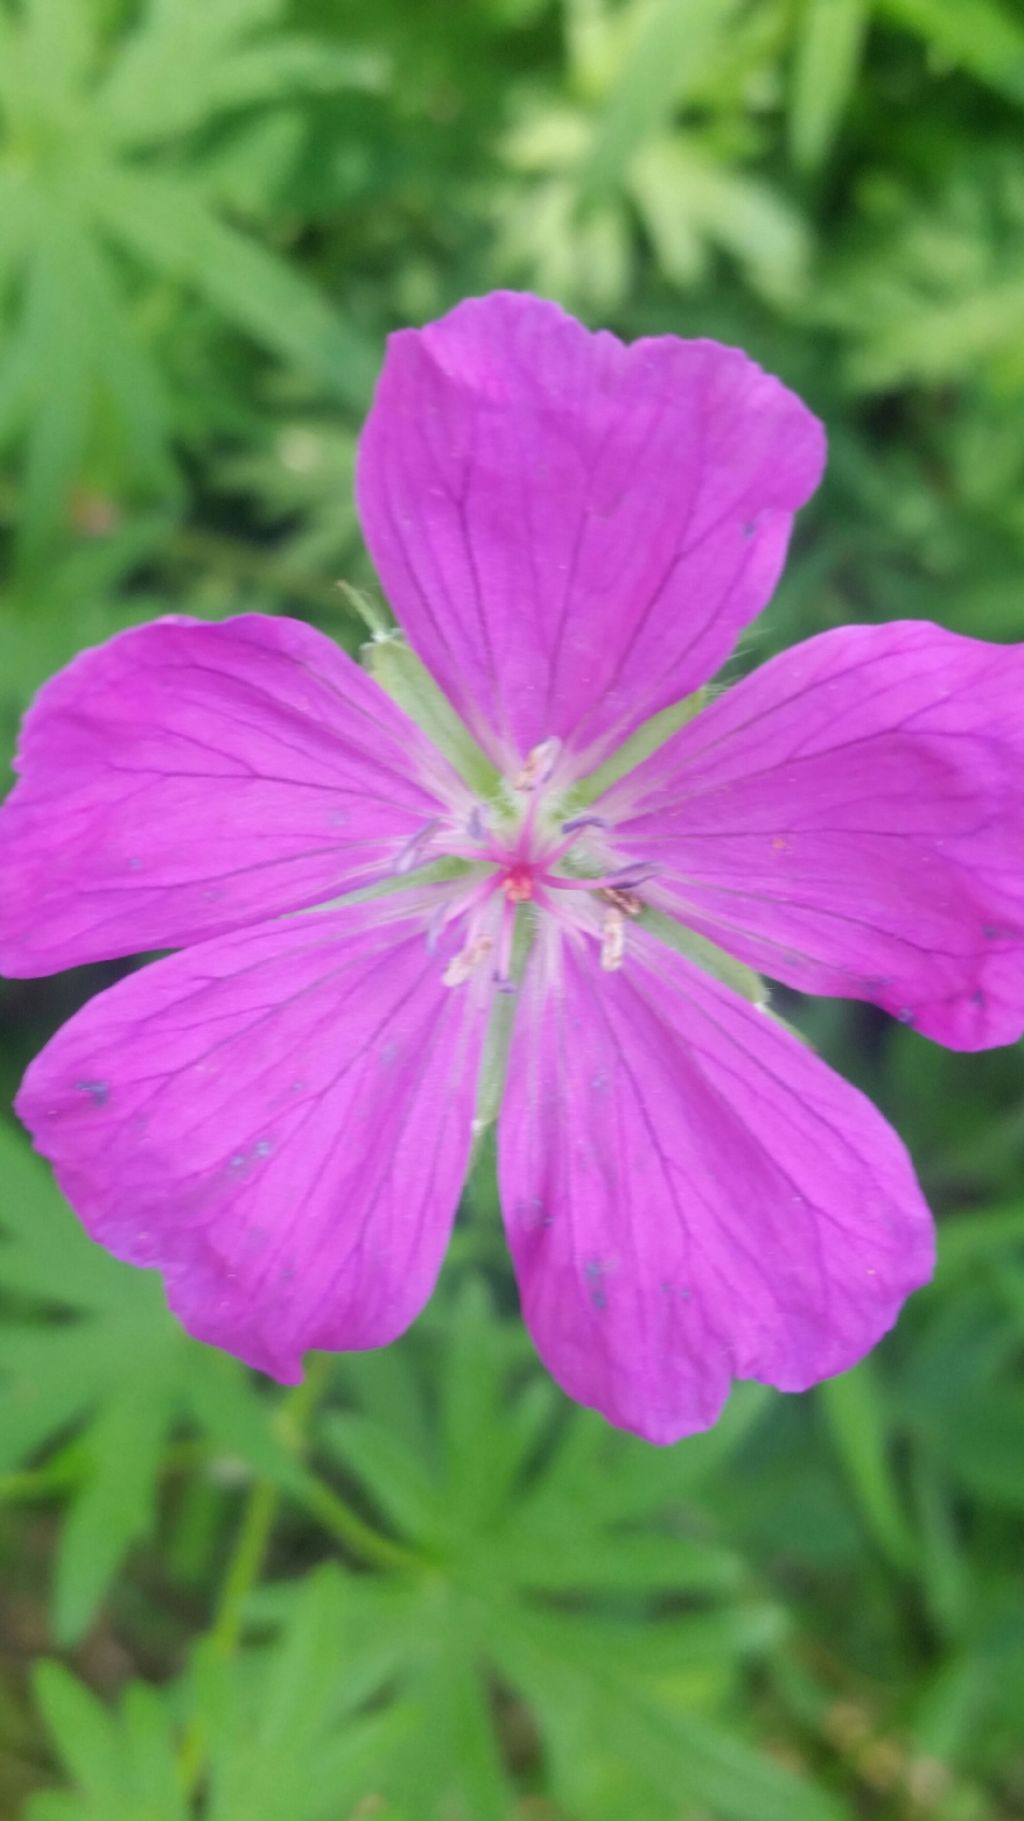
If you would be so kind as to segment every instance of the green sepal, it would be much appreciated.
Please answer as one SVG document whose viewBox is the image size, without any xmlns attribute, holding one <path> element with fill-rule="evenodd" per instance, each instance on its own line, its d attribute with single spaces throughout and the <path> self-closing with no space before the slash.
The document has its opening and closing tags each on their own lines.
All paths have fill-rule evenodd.
<svg viewBox="0 0 1024 1821">
<path fill-rule="evenodd" d="M 378 630 L 361 652 L 364 665 L 385 691 L 416 723 L 476 794 L 488 797 L 499 785 L 499 774 L 476 743 L 427 670 L 398 631 Z"/>
<path fill-rule="evenodd" d="M 572 795 L 573 814 L 577 807 L 587 806 L 636 768 L 682 727 L 697 715 L 708 699 L 709 689 L 702 688 L 649 718 L 596 770 L 575 786 Z"/>
<path fill-rule="evenodd" d="M 756 1006 L 767 1010 L 769 998 L 767 985 L 757 973 L 706 938 L 671 917 L 653 909 L 645 908 L 640 915 L 640 925 L 662 942 L 691 961 L 702 970 Z"/>
<path fill-rule="evenodd" d="M 473 1123 L 475 1156 L 481 1138 L 497 1118 L 501 1108 L 514 1024 L 518 1008 L 519 990 L 525 975 L 527 960 L 534 936 L 531 917 L 520 913 L 517 917 L 509 972 L 516 989 L 513 993 L 494 992 L 485 1039 Z"/>
</svg>

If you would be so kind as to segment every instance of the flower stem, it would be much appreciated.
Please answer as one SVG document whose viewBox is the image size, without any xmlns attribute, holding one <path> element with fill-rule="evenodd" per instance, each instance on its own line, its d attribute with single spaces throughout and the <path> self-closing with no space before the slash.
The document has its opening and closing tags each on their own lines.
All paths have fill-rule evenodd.
<svg viewBox="0 0 1024 1821">
<path fill-rule="evenodd" d="M 311 1476 L 304 1500 L 307 1509 L 332 1536 L 352 1554 L 362 1559 L 367 1565 L 388 1570 L 408 1570 L 423 1567 L 423 1557 L 385 1537 L 381 1536 L 352 1511 L 336 1493 L 320 1479 Z"/>
</svg>

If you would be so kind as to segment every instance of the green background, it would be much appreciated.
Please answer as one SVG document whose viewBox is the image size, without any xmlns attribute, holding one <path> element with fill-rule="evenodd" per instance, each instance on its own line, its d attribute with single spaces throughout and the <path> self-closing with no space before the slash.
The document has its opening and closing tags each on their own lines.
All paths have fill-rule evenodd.
<svg viewBox="0 0 1024 1821">
<path fill-rule="evenodd" d="M 941 1269 L 869 1363 L 803 1399 L 743 1387 L 713 1434 L 658 1452 L 569 1407 L 537 1367 L 517 1320 L 487 1169 L 474 1180 L 438 1296 L 411 1336 L 384 1354 L 317 1362 L 304 1390 L 286 1395 L 177 1333 L 155 1284 L 90 1247 L 11 1121 L 0 1125 L 0 1814 L 49 1821 L 731 1821 L 973 1821 L 1024 1815 L 1024 1388 L 1024 1105 L 1019 1054 L 949 1055 L 862 1005 L 779 1001 L 829 1061 L 867 1089 L 907 1139 L 941 1224 Z M 337 580 L 373 588 L 350 497 L 354 441 L 388 332 L 501 283 L 538 290 L 627 335 L 665 331 L 737 341 L 798 389 L 830 427 L 829 477 L 802 519 L 786 579 L 741 662 L 834 624 L 915 615 L 997 641 L 1024 635 L 1024 12 L 1014 0 L 117 0 L 0 0 L 0 743 L 10 752 L 19 714 L 41 679 L 80 648 L 168 609 L 215 618 L 249 609 L 302 615 L 355 649 L 361 635 Z M 118 972 L 98 966 L 48 982 L 3 984 L 0 1083 L 7 1103 L 26 1060 L 66 1015 Z"/>
</svg>

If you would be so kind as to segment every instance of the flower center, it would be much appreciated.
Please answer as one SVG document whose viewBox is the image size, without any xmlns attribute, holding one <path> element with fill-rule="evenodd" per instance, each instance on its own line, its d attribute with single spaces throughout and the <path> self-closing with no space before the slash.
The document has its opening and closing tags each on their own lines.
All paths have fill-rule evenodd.
<svg viewBox="0 0 1024 1821">
<path fill-rule="evenodd" d="M 502 888 L 509 904 L 517 904 L 528 902 L 534 898 L 534 868 L 527 863 L 518 862 L 511 867 L 502 881 Z"/>
<path fill-rule="evenodd" d="M 514 779 L 508 780 L 501 799 L 461 809 L 451 821 L 431 823 L 409 842 L 397 861 L 396 871 L 409 871 L 437 857 L 488 869 L 439 887 L 444 894 L 439 915 L 441 925 L 459 919 L 464 943 L 445 969 L 445 983 L 454 987 L 489 976 L 496 989 L 511 993 L 518 906 L 530 906 L 530 914 L 595 941 L 603 969 L 614 972 L 623 963 L 627 919 L 638 916 L 643 906 L 635 891 L 652 873 L 648 867 L 617 868 L 608 861 L 606 842 L 593 838 L 609 831 L 600 815 L 584 814 L 563 821 L 553 774 L 559 743 L 549 740 L 533 750 Z M 570 871 L 562 866 L 571 851 Z"/>
</svg>

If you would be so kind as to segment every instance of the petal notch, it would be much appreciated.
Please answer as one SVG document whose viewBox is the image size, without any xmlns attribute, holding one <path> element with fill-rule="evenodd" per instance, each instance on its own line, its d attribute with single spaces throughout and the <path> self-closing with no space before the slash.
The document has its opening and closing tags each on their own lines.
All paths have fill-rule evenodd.
<svg viewBox="0 0 1024 1821">
<path fill-rule="evenodd" d="M 411 643 L 491 758 L 508 770 L 551 735 L 573 744 L 579 770 L 589 768 L 652 714 L 705 683 L 728 656 L 739 633 L 769 600 L 782 565 L 794 513 L 818 485 L 825 456 L 822 427 L 795 396 L 741 352 L 712 342 L 657 338 L 625 346 L 609 333 L 591 334 L 554 304 L 525 295 L 501 293 L 463 303 L 438 323 L 393 336 L 359 453 L 358 494 L 364 530 L 386 591 Z"/>
<path fill-rule="evenodd" d="M 566 946 L 558 985 L 529 984 L 513 1047 L 499 1140 L 502 1199 L 526 1319 L 543 1361 L 570 1396 L 655 1442 L 667 1443 L 714 1424 L 733 1379 L 753 1379 L 795 1392 L 856 1363 L 892 1325 L 906 1296 L 930 1276 L 933 1260 L 932 1223 L 901 1142 L 875 1109 L 781 1027 L 640 930 L 632 936 L 629 966 L 596 979 L 591 957 Z"/>
</svg>

